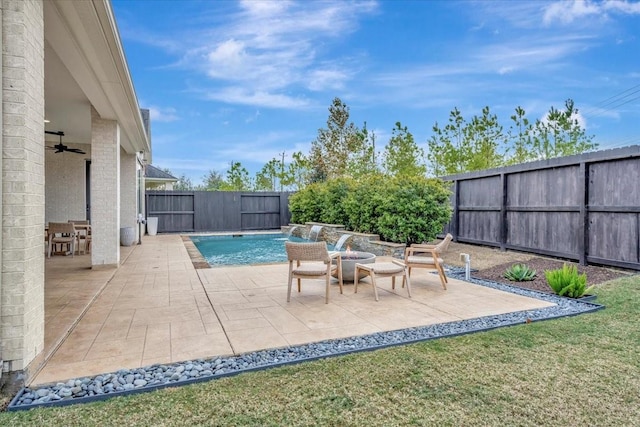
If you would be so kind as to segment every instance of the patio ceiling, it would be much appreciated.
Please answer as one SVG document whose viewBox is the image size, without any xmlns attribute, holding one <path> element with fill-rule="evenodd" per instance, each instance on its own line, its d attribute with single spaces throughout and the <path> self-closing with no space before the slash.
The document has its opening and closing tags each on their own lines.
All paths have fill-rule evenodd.
<svg viewBox="0 0 640 427">
<path fill-rule="evenodd" d="M 149 162 L 151 148 L 149 139 L 146 134 L 134 88 L 129 73 L 113 14 L 108 0 L 73 2 L 61 0 L 51 0 L 44 3 L 45 29 L 45 118 L 51 122 L 45 124 L 46 131 L 65 131 L 64 142 L 77 143 L 91 143 L 91 104 L 103 119 L 118 120 L 121 130 L 121 146 L 128 153 L 144 151 Z M 46 140 L 57 141 L 57 137 L 49 135 Z"/>
</svg>

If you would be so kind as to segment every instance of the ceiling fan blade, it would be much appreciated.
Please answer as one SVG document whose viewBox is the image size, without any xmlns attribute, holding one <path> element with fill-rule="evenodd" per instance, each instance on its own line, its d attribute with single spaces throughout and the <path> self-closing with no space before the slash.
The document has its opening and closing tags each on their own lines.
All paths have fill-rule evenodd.
<svg viewBox="0 0 640 427">
<path fill-rule="evenodd" d="M 59 143 L 52 146 L 48 146 L 45 148 L 56 150 L 55 153 L 61 153 L 66 151 L 78 154 L 86 154 L 86 152 L 80 149 L 76 148 L 70 148 L 62 143 L 62 136 L 65 135 L 63 131 L 45 131 L 46 134 L 50 134 L 59 136 Z"/>
</svg>

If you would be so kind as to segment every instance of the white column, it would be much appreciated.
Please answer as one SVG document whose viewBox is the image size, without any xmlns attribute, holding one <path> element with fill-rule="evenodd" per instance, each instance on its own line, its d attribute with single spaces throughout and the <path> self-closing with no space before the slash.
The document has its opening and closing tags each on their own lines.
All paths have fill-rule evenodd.
<svg viewBox="0 0 640 427">
<path fill-rule="evenodd" d="M 91 143 L 91 211 L 92 239 L 91 260 L 93 268 L 108 267 L 118 267 L 120 259 L 119 233 L 120 225 L 120 130 L 117 121 L 102 119 L 92 106 L 91 118 L 92 122 Z"/>
<path fill-rule="evenodd" d="M 29 370 L 37 364 L 44 348 L 44 24 L 42 1 L 28 0 L 0 0 L 0 7 L 2 38 L 2 129 L 1 182 L 2 202 L 0 206 L 2 219 L 0 244 L 1 248 L 0 301 L 0 357 L 3 361 L 3 381 L 22 382 L 29 376 Z"/>
<path fill-rule="evenodd" d="M 137 228 L 137 224 L 136 220 L 137 214 L 137 181 L 136 168 L 137 158 L 136 154 L 128 154 L 123 151 L 121 154 L 121 181 L 120 185 L 121 193 L 121 227 L 132 227 Z"/>
</svg>

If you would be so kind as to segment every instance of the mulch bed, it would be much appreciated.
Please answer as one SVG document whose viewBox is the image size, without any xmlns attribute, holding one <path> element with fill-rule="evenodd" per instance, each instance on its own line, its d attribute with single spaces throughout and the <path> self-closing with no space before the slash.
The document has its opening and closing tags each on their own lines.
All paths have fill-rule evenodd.
<svg viewBox="0 0 640 427">
<path fill-rule="evenodd" d="M 562 268 L 564 263 L 577 266 L 579 274 L 587 273 L 587 286 L 595 285 L 621 277 L 629 275 L 629 273 L 602 267 L 594 266 L 581 266 L 575 263 L 543 258 L 533 258 L 524 263 L 529 267 L 537 270 L 537 276 L 533 281 L 515 282 L 510 281 L 504 278 L 504 273 L 513 263 L 511 262 L 498 265 L 472 273 L 472 277 L 480 279 L 484 279 L 519 287 L 553 294 L 554 293 L 547 283 L 545 278 L 544 271 L 549 270 Z"/>
</svg>

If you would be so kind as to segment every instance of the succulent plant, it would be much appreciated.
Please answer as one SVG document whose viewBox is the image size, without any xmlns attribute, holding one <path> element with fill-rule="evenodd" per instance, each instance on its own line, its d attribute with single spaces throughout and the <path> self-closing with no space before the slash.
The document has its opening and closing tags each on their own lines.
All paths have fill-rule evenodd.
<svg viewBox="0 0 640 427">
<path fill-rule="evenodd" d="M 536 270 L 531 268 L 524 264 L 514 264 L 504 272 L 504 277 L 511 281 L 521 282 L 522 281 L 529 281 L 534 280 L 537 274 Z"/>
<path fill-rule="evenodd" d="M 586 285 L 587 278 L 586 273 L 578 274 L 577 267 L 564 264 L 562 269 L 550 270 L 544 272 L 549 285 L 557 295 L 573 298 L 579 298 L 594 288 L 592 287 L 587 288 Z"/>
</svg>

